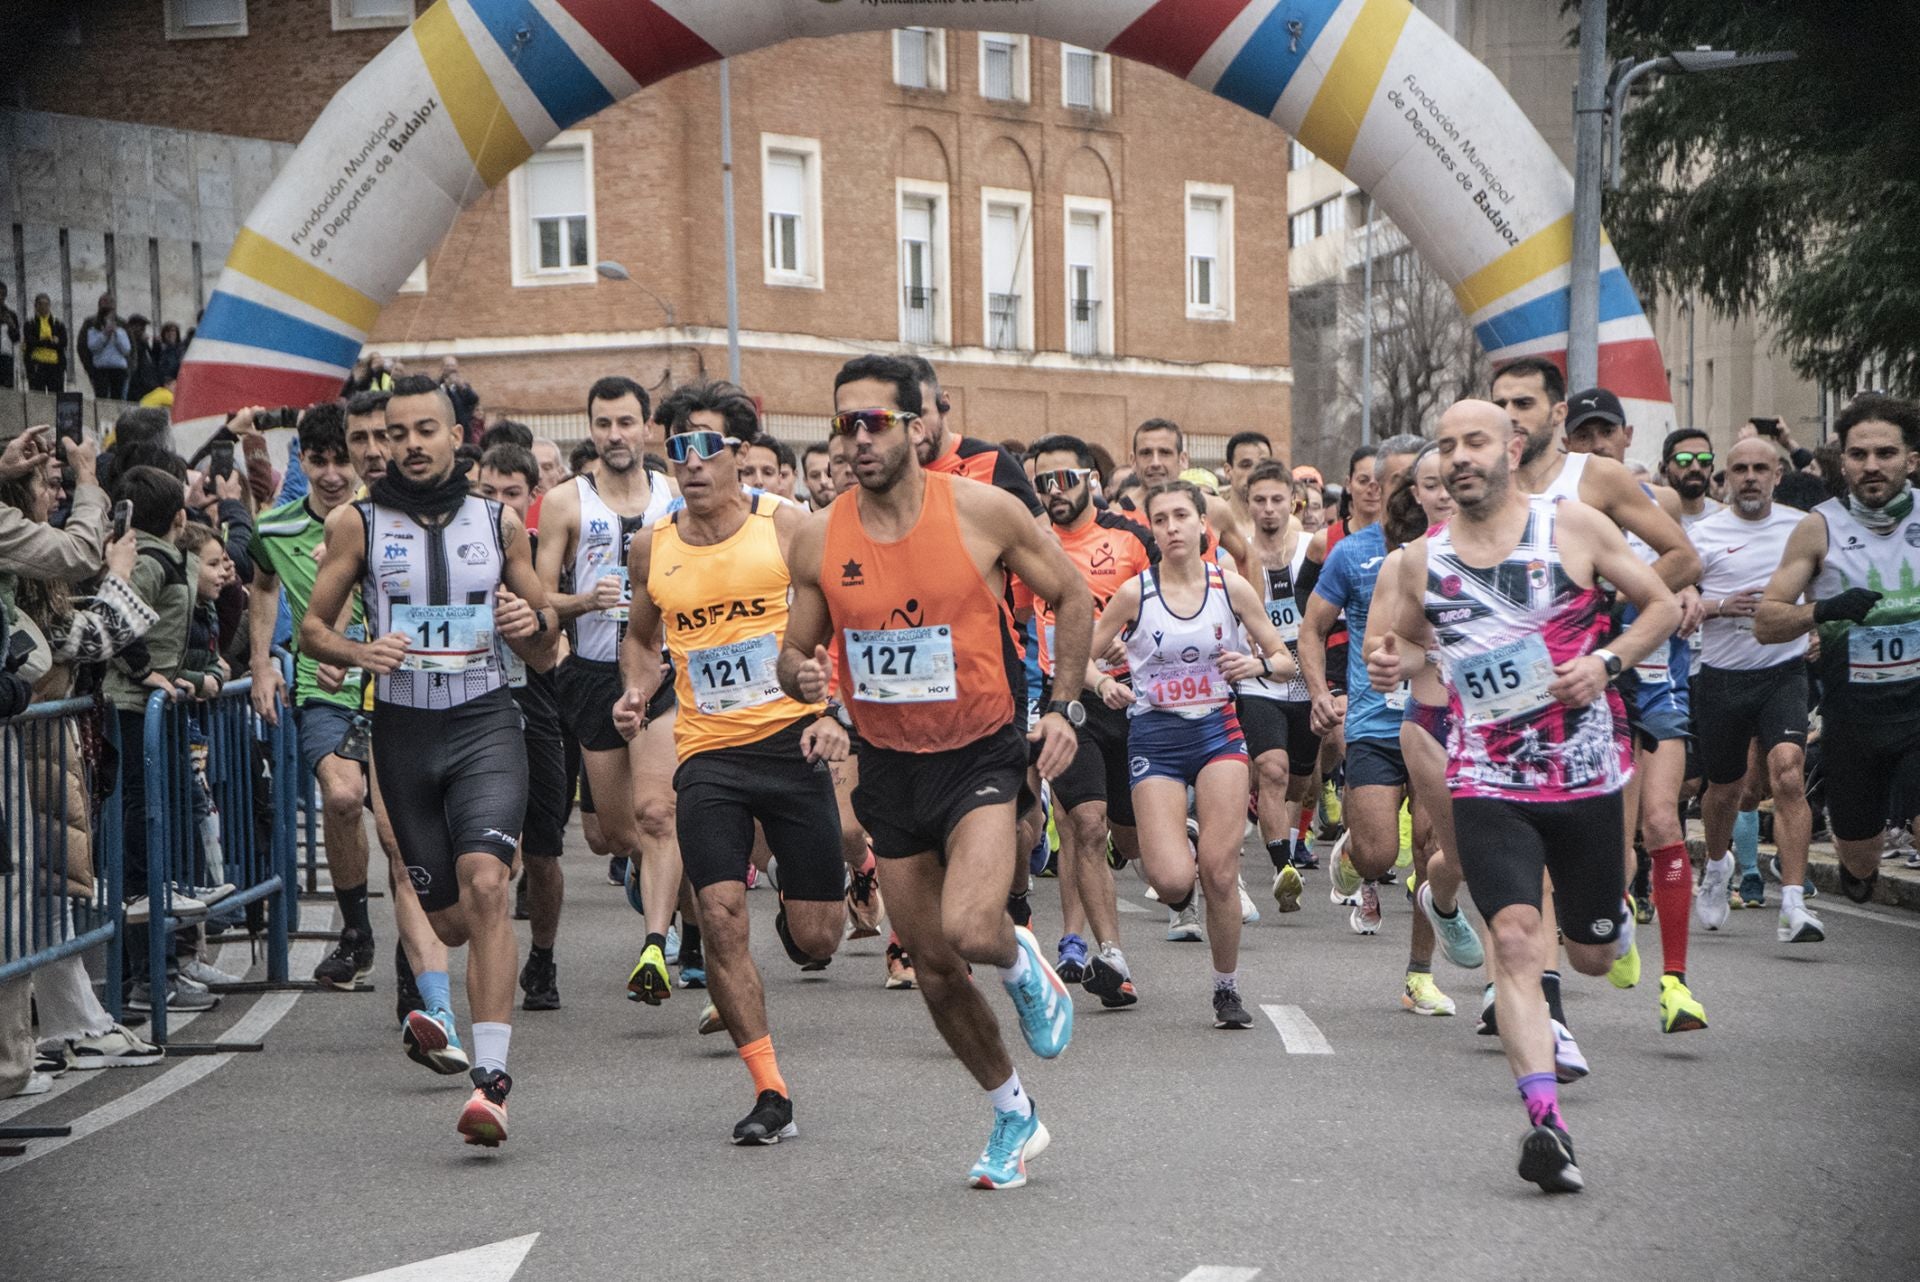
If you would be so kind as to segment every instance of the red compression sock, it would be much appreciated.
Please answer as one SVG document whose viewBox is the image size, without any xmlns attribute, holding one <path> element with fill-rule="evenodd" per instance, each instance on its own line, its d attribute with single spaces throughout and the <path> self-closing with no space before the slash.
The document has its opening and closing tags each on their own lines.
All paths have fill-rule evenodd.
<svg viewBox="0 0 1920 1282">
<path fill-rule="evenodd" d="M 1650 851 L 1652 895 L 1657 914 L 1663 951 L 1663 973 L 1684 976 L 1687 964 L 1688 932 L 1693 893 L 1693 877 L 1687 849 L 1684 844 L 1678 843 Z"/>
</svg>

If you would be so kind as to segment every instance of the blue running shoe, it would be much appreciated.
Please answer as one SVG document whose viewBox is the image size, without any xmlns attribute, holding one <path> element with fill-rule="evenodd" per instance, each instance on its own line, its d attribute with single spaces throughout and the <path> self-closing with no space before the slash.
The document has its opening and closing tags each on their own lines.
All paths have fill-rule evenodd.
<svg viewBox="0 0 1920 1282">
<path fill-rule="evenodd" d="M 1458 906 L 1451 918 L 1439 913 L 1433 901 L 1430 884 L 1423 882 L 1417 892 L 1418 904 L 1430 921 L 1450 962 L 1463 969 L 1476 970 L 1485 964 L 1484 948 L 1478 936 Z"/>
<path fill-rule="evenodd" d="M 997 1190 L 1017 1188 L 1026 1183 L 1026 1159 L 1041 1155 L 1050 1142 L 1050 1134 L 1037 1116 L 1037 1105 L 1032 1112 L 1024 1115 L 1016 1111 L 996 1111 L 994 1127 L 986 1147 L 970 1172 L 969 1183 L 972 1187 Z"/>
<path fill-rule="evenodd" d="M 452 1012 L 443 1007 L 409 1012 L 403 1033 L 403 1046 L 409 1059 L 441 1075 L 465 1074 L 471 1069 L 470 1061 L 458 1038 L 455 1018 Z"/>
<path fill-rule="evenodd" d="M 1045 958 L 1037 940 L 1028 928 L 1015 926 L 1017 944 L 1027 955 L 1028 969 L 1022 982 L 1004 984 L 1014 1002 L 1026 1042 L 1033 1053 L 1043 1058 L 1055 1058 L 1063 1052 L 1071 1038 L 1073 1019 L 1073 1006 L 1064 984 Z"/>
<path fill-rule="evenodd" d="M 622 860 L 625 865 L 624 880 L 625 893 L 629 904 L 635 913 L 644 916 L 645 912 L 639 879 L 638 861 Z"/>
<path fill-rule="evenodd" d="M 706 973 L 703 966 L 683 965 L 680 970 L 680 987 L 684 989 L 705 989 L 707 985 Z"/>
<path fill-rule="evenodd" d="M 1077 984 L 1083 982 L 1089 960 L 1089 951 L 1086 941 L 1077 934 L 1069 933 L 1062 936 L 1058 944 L 1056 973 L 1064 984 Z"/>
</svg>

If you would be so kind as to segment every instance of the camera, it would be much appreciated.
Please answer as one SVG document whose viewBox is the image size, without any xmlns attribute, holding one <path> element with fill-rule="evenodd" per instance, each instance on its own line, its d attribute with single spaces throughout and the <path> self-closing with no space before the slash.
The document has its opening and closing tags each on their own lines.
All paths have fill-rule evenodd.
<svg viewBox="0 0 1920 1282">
<path fill-rule="evenodd" d="M 280 408 L 259 410 L 254 413 L 252 421 L 255 428 L 261 431 L 265 431 L 282 428 L 290 429 L 296 427 L 301 410 L 291 407 Z"/>
</svg>

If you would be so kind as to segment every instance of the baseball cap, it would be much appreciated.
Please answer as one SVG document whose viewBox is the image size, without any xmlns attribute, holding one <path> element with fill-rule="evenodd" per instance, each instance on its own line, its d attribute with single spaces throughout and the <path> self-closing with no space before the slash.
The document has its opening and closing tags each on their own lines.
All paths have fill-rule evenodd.
<svg viewBox="0 0 1920 1282">
<path fill-rule="evenodd" d="M 1624 425 L 1626 420 L 1622 406 L 1617 396 L 1606 388 L 1592 388 L 1578 393 L 1569 398 L 1566 425 L 1570 429 L 1590 420 L 1597 419 L 1617 425 Z"/>
</svg>

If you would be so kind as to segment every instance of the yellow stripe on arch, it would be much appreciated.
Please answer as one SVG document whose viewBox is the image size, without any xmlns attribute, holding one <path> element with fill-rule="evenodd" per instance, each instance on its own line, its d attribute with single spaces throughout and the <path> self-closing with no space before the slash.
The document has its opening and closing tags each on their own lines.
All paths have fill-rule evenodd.
<svg viewBox="0 0 1920 1282">
<path fill-rule="evenodd" d="M 374 299 L 248 228 L 241 228 L 226 264 L 241 274 L 281 292 L 343 322 L 362 334 L 372 330 L 382 306 Z"/>
<path fill-rule="evenodd" d="M 1345 171 L 1354 143 L 1412 9 L 1407 0 L 1365 0 L 1311 103 L 1296 137 L 1303 146 L 1341 171 Z"/>
<path fill-rule="evenodd" d="M 453 14 L 448 0 L 440 0 L 416 21 L 411 30 L 441 99 L 483 183 L 492 188 L 534 152 L 502 101 Z"/>
<path fill-rule="evenodd" d="M 1569 213 L 1506 251 L 1491 263 L 1470 275 L 1453 289 L 1462 311 L 1470 316 L 1536 279 L 1571 263 L 1573 242 L 1572 214 Z M 1603 231 L 1602 244 L 1610 243 Z"/>
</svg>

